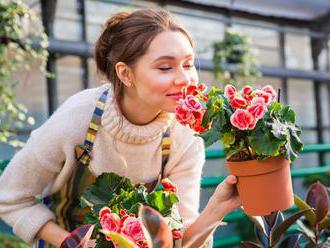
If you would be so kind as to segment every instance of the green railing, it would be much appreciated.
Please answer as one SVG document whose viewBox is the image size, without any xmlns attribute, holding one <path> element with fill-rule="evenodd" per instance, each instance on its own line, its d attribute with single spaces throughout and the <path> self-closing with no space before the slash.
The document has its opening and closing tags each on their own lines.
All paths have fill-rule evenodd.
<svg viewBox="0 0 330 248">
<path fill-rule="evenodd" d="M 306 177 L 312 175 L 318 175 L 322 174 L 326 172 L 330 172 L 330 164 L 323 166 L 317 166 L 305 168 L 295 168 L 291 169 L 292 178 L 301 178 Z M 225 238 L 218 239 L 214 239 L 214 243 L 213 247 L 232 247 L 238 245 L 242 239 L 239 235 L 232 235 Z M 302 154 L 311 153 L 330 152 L 330 144 L 312 144 L 308 145 L 305 145 Z M 201 185 L 202 188 L 213 188 L 217 186 L 221 182 L 224 180 L 225 176 L 218 177 L 210 177 L 202 178 Z M 231 223 L 239 221 L 246 217 L 242 211 L 238 210 L 239 211 L 235 211 L 224 218 L 224 222 Z M 206 153 L 206 159 L 209 160 L 216 159 L 220 159 L 225 157 L 224 150 L 207 150 Z M 293 227 L 287 232 L 295 232 L 295 227 Z M 287 210 L 290 211 L 296 211 L 296 208 L 292 207 L 294 208 Z"/>
<path fill-rule="evenodd" d="M 311 175 L 319 175 L 330 171 L 330 165 L 323 166 L 317 166 L 305 168 L 296 168 L 291 169 L 292 178 L 300 178 L 305 177 Z M 225 238 L 219 239 L 214 240 L 214 247 L 232 247 L 238 245 L 242 238 L 238 235 L 232 235 Z M 311 153 L 330 152 L 330 144 L 312 144 L 310 145 L 305 145 L 304 149 L 301 153 Z M 202 179 L 201 184 L 201 188 L 211 188 L 216 187 L 223 179 L 224 181 L 225 175 L 220 177 L 207 177 Z M 235 211 L 224 218 L 224 222 L 231 223 L 239 221 L 246 217 L 244 213 L 238 210 L 239 211 Z M 225 157 L 224 150 L 207 150 L 206 153 L 206 159 L 210 160 L 213 159 L 220 159 Z M 9 161 L 10 160 L 4 160 L 0 162 L 0 173 L 5 168 Z M 293 232 L 295 228 L 293 226 L 289 231 Z M 287 211 L 294 211 L 297 209 L 293 208 Z"/>
</svg>

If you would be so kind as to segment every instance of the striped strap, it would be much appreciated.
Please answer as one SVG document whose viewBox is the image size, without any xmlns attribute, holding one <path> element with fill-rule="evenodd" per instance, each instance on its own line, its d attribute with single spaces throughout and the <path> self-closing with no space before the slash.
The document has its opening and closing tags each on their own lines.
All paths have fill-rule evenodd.
<svg viewBox="0 0 330 248">
<path fill-rule="evenodd" d="M 75 150 L 76 154 L 76 158 L 79 163 L 83 165 L 88 166 L 89 163 L 91 159 L 91 152 L 93 148 L 94 143 L 97 132 L 101 124 L 101 118 L 104 111 L 105 104 L 109 90 L 107 88 L 99 98 L 96 104 L 96 106 L 91 120 L 88 129 L 86 138 L 84 143 L 85 144 L 76 146 Z"/>
<path fill-rule="evenodd" d="M 170 153 L 170 145 L 171 141 L 170 136 L 170 128 L 167 128 L 166 132 L 163 134 L 162 143 L 162 162 L 161 175 L 161 179 L 165 178 L 164 177 L 164 173 L 165 167 L 168 161 Z"/>
</svg>

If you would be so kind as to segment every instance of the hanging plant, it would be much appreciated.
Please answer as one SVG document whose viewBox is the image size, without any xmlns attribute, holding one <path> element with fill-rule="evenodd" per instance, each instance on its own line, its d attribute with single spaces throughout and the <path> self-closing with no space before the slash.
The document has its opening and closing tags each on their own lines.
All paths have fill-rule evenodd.
<svg viewBox="0 0 330 248">
<path fill-rule="evenodd" d="M 214 69 L 214 75 L 215 79 L 219 80 L 225 83 L 232 83 L 232 80 L 241 84 L 248 81 L 250 82 L 261 76 L 257 66 L 256 51 L 251 45 L 250 41 L 248 37 L 232 29 L 228 28 L 225 31 L 224 39 L 218 42 L 214 43 L 213 47 L 214 49 L 213 59 Z"/>
<path fill-rule="evenodd" d="M 12 1 L 0 0 L 0 96 L 0 143 L 6 143 L 16 148 L 20 147 L 24 144 L 17 138 L 16 131 L 26 126 L 34 125 L 34 120 L 27 112 L 27 108 L 23 105 L 16 102 L 15 95 L 15 87 L 21 82 L 13 78 L 18 70 L 30 70 L 32 63 L 38 60 L 40 64 L 40 70 L 47 76 L 49 76 L 45 69 L 48 56 L 47 48 L 48 44 L 48 40 L 46 35 L 43 30 L 42 25 L 40 21 L 32 10 L 20 1 Z M 32 45 L 34 40 L 40 44 L 38 47 Z"/>
</svg>

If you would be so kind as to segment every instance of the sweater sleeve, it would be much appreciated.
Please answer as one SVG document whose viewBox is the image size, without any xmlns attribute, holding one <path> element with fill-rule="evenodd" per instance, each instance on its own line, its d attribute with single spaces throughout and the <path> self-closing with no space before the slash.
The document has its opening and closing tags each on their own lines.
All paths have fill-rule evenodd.
<svg viewBox="0 0 330 248">
<path fill-rule="evenodd" d="M 202 171 L 203 166 L 205 162 L 205 151 L 204 147 L 203 142 L 200 138 L 195 138 L 194 142 L 191 143 L 187 148 L 177 164 L 167 173 L 168 177 L 177 187 L 177 192 L 179 199 L 178 207 L 180 214 L 183 219 L 184 225 L 186 227 L 190 225 L 199 215 L 198 208 L 199 210 L 200 192 L 200 183 Z"/>
<path fill-rule="evenodd" d="M 184 226 L 184 230 L 188 228 L 197 218 L 199 215 L 200 189 L 200 185 L 203 167 L 205 163 L 205 149 L 203 141 L 201 138 L 193 137 L 193 142 L 189 145 L 184 148 L 184 152 L 176 164 L 167 173 L 168 177 L 177 187 L 177 192 L 179 199 L 178 205 L 180 214 L 183 219 Z M 203 248 L 209 248 L 213 246 L 213 236 L 210 236 L 208 240 L 205 241 Z M 175 247 L 182 247 L 181 241 L 183 240 L 179 240 L 175 243 Z M 180 150 L 183 148 L 175 147 L 173 148 Z M 187 139 L 187 136 L 184 137 Z"/>
<path fill-rule="evenodd" d="M 84 104 L 80 105 L 80 111 L 74 108 L 71 108 L 71 104 L 64 104 L 39 128 L 32 132 L 30 137 L 25 145 L 13 158 L 4 171 L 0 178 L 0 217 L 9 225 L 13 227 L 13 232 L 27 243 L 32 243 L 37 233 L 44 224 L 50 220 L 54 219 L 54 213 L 43 204 L 35 202 L 35 197 L 42 194 L 45 188 L 50 188 L 57 184 L 57 191 L 66 182 L 72 171 L 74 160 L 74 144 L 78 144 L 88 126 L 89 112 L 93 111 L 90 107 Z"/>
</svg>

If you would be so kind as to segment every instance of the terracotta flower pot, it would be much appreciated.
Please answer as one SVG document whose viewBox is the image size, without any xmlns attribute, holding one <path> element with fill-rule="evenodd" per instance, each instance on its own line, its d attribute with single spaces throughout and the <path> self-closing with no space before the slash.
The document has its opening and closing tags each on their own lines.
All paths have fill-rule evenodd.
<svg viewBox="0 0 330 248">
<path fill-rule="evenodd" d="M 274 157 L 262 161 L 254 160 L 236 162 L 228 161 L 226 163 L 228 167 L 230 174 L 237 176 L 238 180 L 237 186 L 244 210 L 247 215 L 254 216 L 261 216 L 268 215 L 275 211 L 289 209 L 294 203 L 292 185 L 290 171 L 290 161 L 285 159 L 282 157 Z"/>
</svg>

